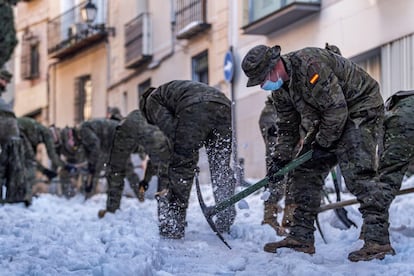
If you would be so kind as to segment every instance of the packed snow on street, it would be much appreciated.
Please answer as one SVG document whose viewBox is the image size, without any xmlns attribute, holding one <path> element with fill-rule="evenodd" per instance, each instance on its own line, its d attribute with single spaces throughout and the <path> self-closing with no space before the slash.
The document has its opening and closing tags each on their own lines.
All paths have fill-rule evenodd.
<svg viewBox="0 0 414 276">
<path fill-rule="evenodd" d="M 393 256 L 386 256 L 384 260 L 376 260 L 354 263 L 347 259 L 348 253 L 361 247 L 363 243 L 358 237 L 362 221 L 357 204 L 346 207 L 350 219 L 357 223 L 358 228 L 345 229 L 332 210 L 318 214 L 320 225 L 327 241 L 325 245 L 319 232 L 315 232 L 316 253 L 312 255 L 297 252 L 286 248 L 280 249 L 274 254 L 264 252 L 263 247 L 266 242 L 281 240 L 268 225 L 261 225 L 263 214 L 263 201 L 266 197 L 266 192 L 261 189 L 236 204 L 238 213 L 230 233 L 223 236 L 232 248 L 231 250 L 222 243 L 208 225 L 201 211 L 195 191 L 193 186 L 188 212 L 185 238 L 181 240 L 167 240 L 159 237 L 157 222 L 157 203 L 149 191 L 145 202 L 139 202 L 136 198 L 124 197 L 121 203 L 121 209 L 114 214 L 110 213 L 100 220 L 97 215 L 98 210 L 105 208 L 106 194 L 98 194 L 87 200 L 81 194 L 69 199 L 51 194 L 43 194 L 33 199 L 33 204 L 27 208 L 22 203 L 0 205 L 0 275 L 155 275 L 159 276 L 174 275 L 363 275 L 414 275 L 414 221 L 412 217 L 414 210 L 414 194 L 407 194 L 396 197 L 390 209 L 390 234 L 392 244 L 397 254 Z M 208 205 L 214 204 L 210 184 L 201 184 L 203 196 Z M 403 181 L 403 188 L 414 187 L 414 176 Z M 348 193 L 342 193 L 343 201 L 354 197 Z M 330 194 L 334 202 L 336 195 Z M 238 192 L 244 189 L 239 187 Z"/>
</svg>

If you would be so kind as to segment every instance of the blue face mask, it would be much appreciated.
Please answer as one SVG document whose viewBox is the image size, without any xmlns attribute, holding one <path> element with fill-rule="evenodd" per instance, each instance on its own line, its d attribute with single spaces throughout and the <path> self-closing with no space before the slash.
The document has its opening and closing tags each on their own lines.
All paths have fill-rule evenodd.
<svg viewBox="0 0 414 276">
<path fill-rule="evenodd" d="M 279 77 L 277 81 L 275 82 L 274 82 L 270 80 L 266 80 L 261 88 L 268 91 L 272 91 L 277 90 L 281 88 L 283 84 L 283 80 Z"/>
</svg>

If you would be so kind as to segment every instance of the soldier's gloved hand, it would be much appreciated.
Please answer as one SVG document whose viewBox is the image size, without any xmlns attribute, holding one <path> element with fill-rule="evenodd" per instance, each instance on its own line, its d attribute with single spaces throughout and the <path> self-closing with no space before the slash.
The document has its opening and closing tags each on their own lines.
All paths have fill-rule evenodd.
<svg viewBox="0 0 414 276">
<path fill-rule="evenodd" d="M 141 190 L 141 188 L 145 191 L 147 191 L 149 186 L 147 181 L 145 180 L 141 180 L 139 183 L 139 190 Z"/>
<path fill-rule="evenodd" d="M 312 151 L 313 149 L 312 158 L 314 160 L 320 160 L 328 158 L 333 155 L 332 154 L 330 151 L 330 148 L 323 147 L 320 145 L 315 140 L 312 144 Z"/>
<path fill-rule="evenodd" d="M 286 165 L 289 161 L 285 160 L 282 160 L 278 158 L 274 158 L 271 163 L 269 168 L 268 169 L 267 177 L 271 183 L 276 183 L 284 179 L 284 175 L 276 175 L 276 173 Z"/>
<path fill-rule="evenodd" d="M 56 177 L 58 174 L 54 171 L 50 170 L 46 168 L 44 168 L 42 172 L 49 180 L 49 181 Z"/>
<path fill-rule="evenodd" d="M 65 164 L 64 167 L 64 169 L 70 173 L 71 174 L 76 173 L 78 169 L 75 165 L 69 164 Z"/>
<path fill-rule="evenodd" d="M 138 187 L 138 194 L 137 196 L 139 201 L 142 202 L 145 200 L 145 192 L 148 188 L 148 182 L 144 180 L 143 180 L 139 182 Z"/>
</svg>

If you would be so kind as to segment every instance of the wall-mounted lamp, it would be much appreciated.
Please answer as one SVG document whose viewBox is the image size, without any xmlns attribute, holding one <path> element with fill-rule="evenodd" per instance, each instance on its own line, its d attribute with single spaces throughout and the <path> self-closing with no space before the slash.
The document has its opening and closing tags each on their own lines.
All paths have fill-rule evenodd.
<svg viewBox="0 0 414 276">
<path fill-rule="evenodd" d="M 97 8 L 95 4 L 93 4 L 91 0 L 89 0 L 81 9 L 81 14 L 82 20 L 88 24 L 90 24 L 94 22 L 96 18 L 97 10 Z"/>
<path fill-rule="evenodd" d="M 88 24 L 89 28 L 96 30 L 104 31 L 108 33 L 108 35 L 116 36 L 115 35 L 115 28 L 113 27 L 107 27 L 103 24 L 92 25 L 96 18 L 97 13 L 97 9 L 96 5 L 91 1 L 93 0 L 89 0 L 81 9 L 81 12 L 80 10 L 82 20 Z"/>
</svg>

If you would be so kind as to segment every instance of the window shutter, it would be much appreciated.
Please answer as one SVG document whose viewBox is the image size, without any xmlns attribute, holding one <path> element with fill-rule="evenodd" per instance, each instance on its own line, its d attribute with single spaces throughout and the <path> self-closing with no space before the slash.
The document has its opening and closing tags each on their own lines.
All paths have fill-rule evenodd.
<svg viewBox="0 0 414 276">
<path fill-rule="evenodd" d="M 83 97 L 84 99 L 83 93 L 83 89 L 82 87 L 83 83 L 82 78 L 76 78 L 75 81 L 75 90 L 74 109 L 74 120 L 75 124 L 77 124 L 83 121 Z"/>
<path fill-rule="evenodd" d="M 39 52 L 39 41 L 38 37 L 27 31 L 23 36 L 22 42 L 21 61 L 20 59 L 21 65 L 21 78 L 27 80 L 34 79 L 39 77 L 39 62 L 40 57 Z"/>
</svg>

